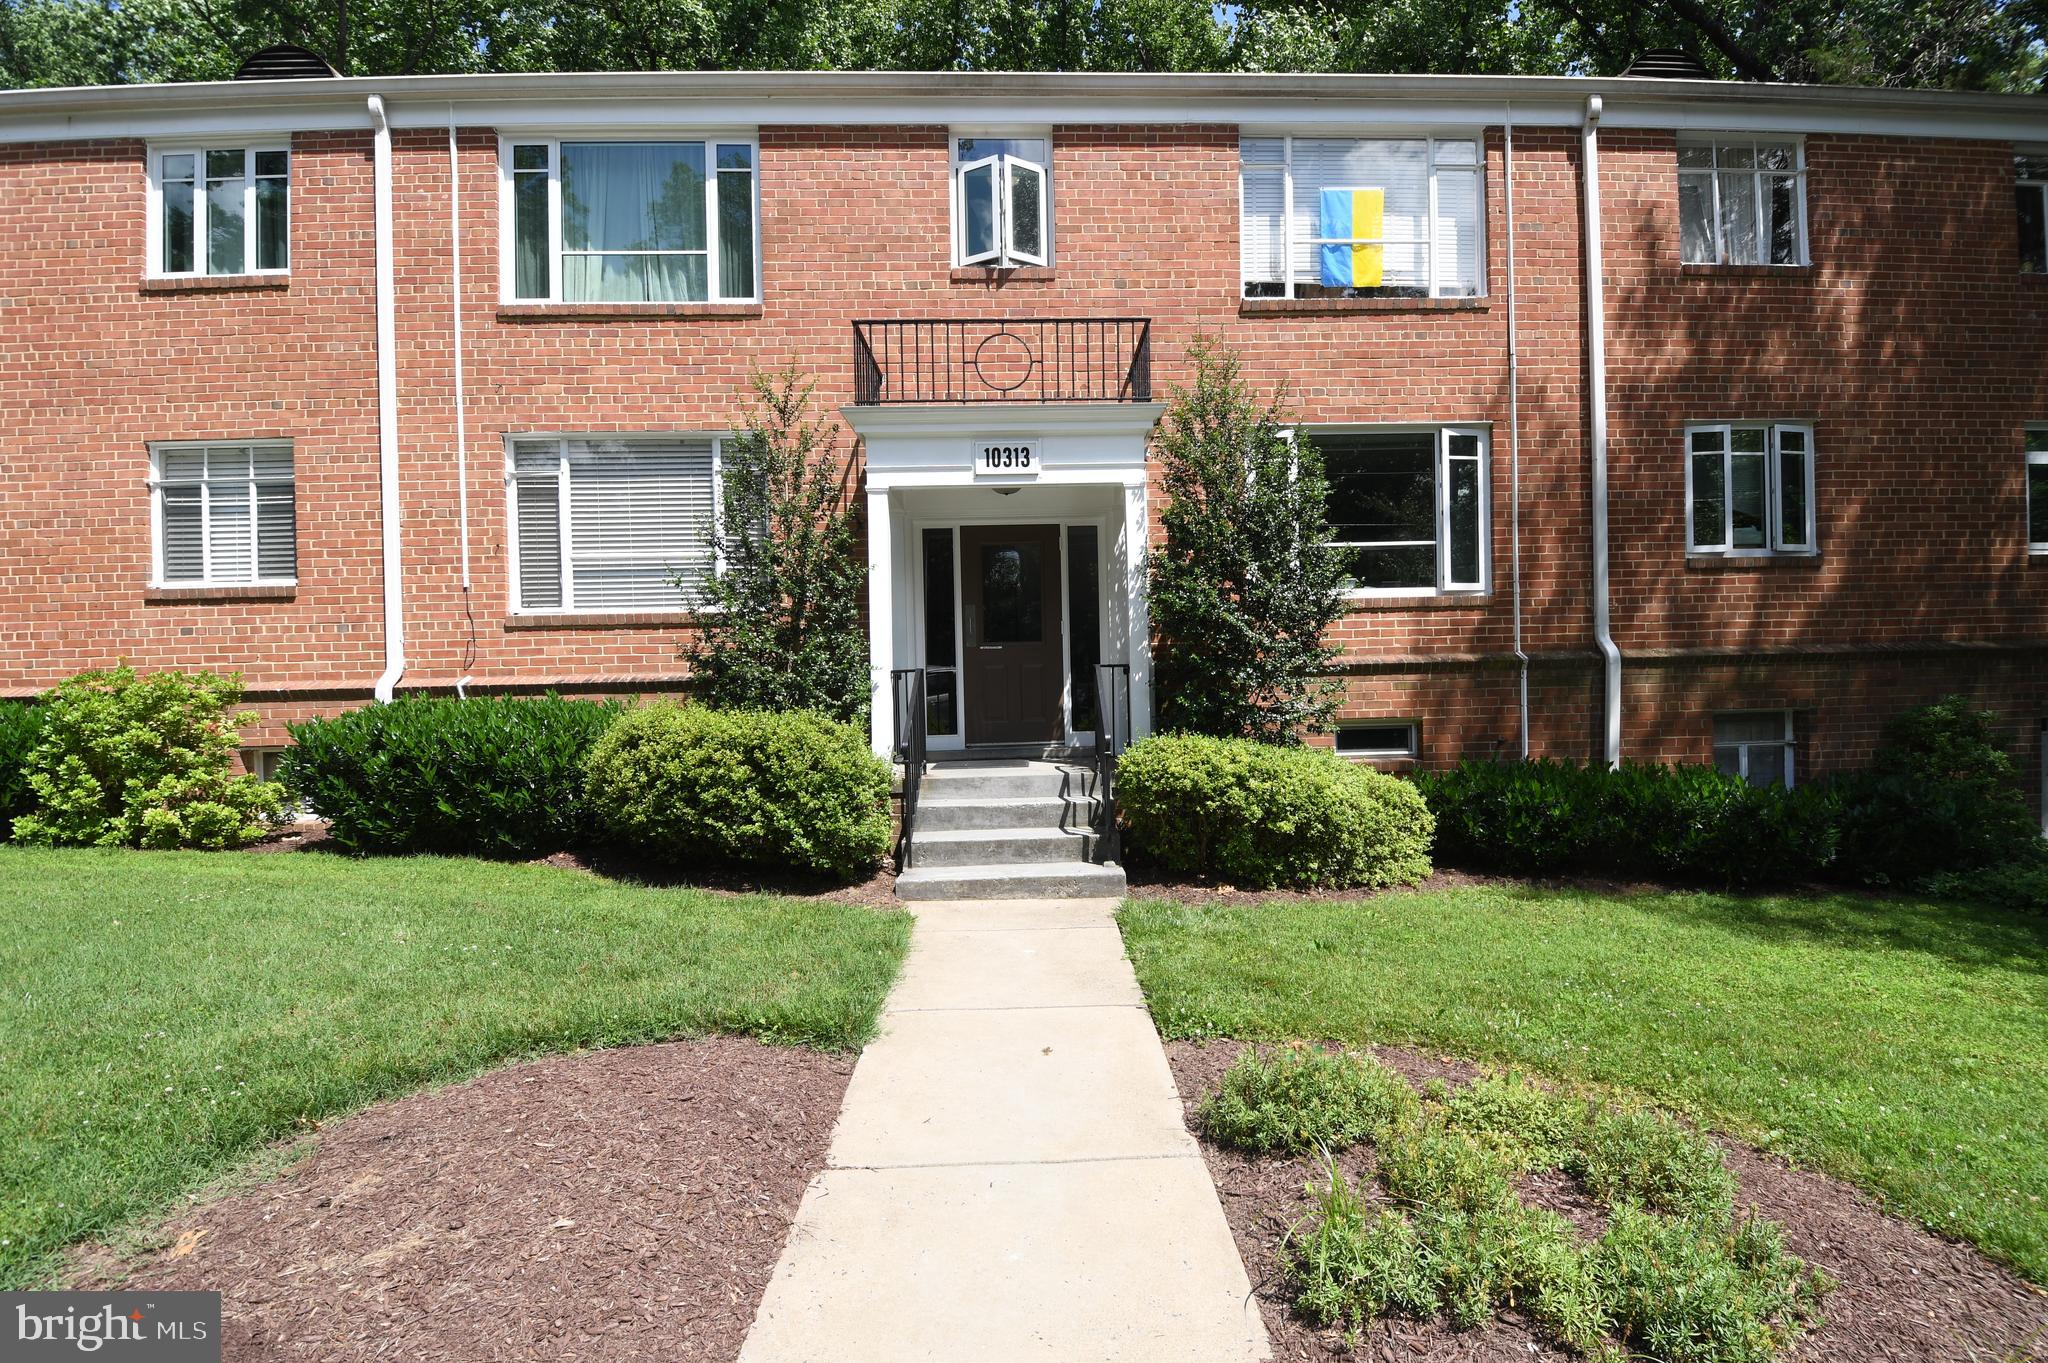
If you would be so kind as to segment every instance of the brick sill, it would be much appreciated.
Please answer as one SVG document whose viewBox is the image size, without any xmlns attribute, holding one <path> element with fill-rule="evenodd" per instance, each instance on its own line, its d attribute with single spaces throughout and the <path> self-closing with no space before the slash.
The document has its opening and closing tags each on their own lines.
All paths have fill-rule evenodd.
<svg viewBox="0 0 2048 1363">
<path fill-rule="evenodd" d="M 1680 269 L 1681 277 L 1758 279 L 1762 278 L 1811 279 L 1815 272 L 1811 263 L 1803 265 L 1728 265 L 1693 263 L 1682 263 Z"/>
<path fill-rule="evenodd" d="M 765 312 L 762 304 L 636 303 L 503 303 L 496 310 L 496 319 L 506 322 L 531 323 L 596 321 L 701 320 L 729 320 L 761 318 Z"/>
<path fill-rule="evenodd" d="M 987 284 L 999 287 L 1007 283 L 1052 282 L 1057 278 L 1054 267 L 1028 266 L 1000 267 L 970 266 L 951 268 L 948 278 L 951 284 Z"/>
<path fill-rule="evenodd" d="M 662 611 L 658 612 L 561 612 L 509 615 L 504 619 L 504 629 L 513 630 L 609 629 L 624 628 L 670 628 L 694 623 L 696 616 L 688 611 Z"/>
<path fill-rule="evenodd" d="M 1685 564 L 1687 571 L 1722 572 L 1765 571 L 1779 569 L 1802 569 L 1817 570 L 1824 565 L 1824 557 L 1819 554 L 1780 553 L 1763 555 L 1732 555 L 1690 554 L 1686 556 Z"/>
<path fill-rule="evenodd" d="M 1239 316 L 1304 315 L 1327 314 L 1455 312 L 1486 312 L 1490 310 L 1490 300 L 1486 298 L 1358 298 L 1354 299 L 1240 299 Z"/>
<path fill-rule="evenodd" d="M 192 587 L 147 587 L 144 593 L 144 602 L 153 604 L 242 602 L 251 601 L 288 601 L 296 599 L 296 585 L 255 585 L 251 584 Z"/>
<path fill-rule="evenodd" d="M 1382 612 L 1386 611 L 1480 609 L 1490 606 L 1493 599 L 1490 593 L 1462 593 L 1404 596 L 1346 595 L 1344 608 L 1350 612 Z"/>
<path fill-rule="evenodd" d="M 290 280 L 289 274 L 238 274 L 215 276 L 144 277 L 139 284 L 139 290 L 143 295 L 259 291 L 288 291 Z"/>
</svg>

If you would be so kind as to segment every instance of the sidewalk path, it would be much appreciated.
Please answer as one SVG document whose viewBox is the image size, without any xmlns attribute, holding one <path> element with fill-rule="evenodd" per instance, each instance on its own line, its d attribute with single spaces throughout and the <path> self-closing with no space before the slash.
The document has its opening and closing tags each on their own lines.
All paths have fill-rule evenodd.
<svg viewBox="0 0 2048 1363">
<path fill-rule="evenodd" d="M 857 1062 L 824 1172 L 812 1181 L 740 1357 L 744 1363 L 1253 1363 L 1268 1356 L 1258 1309 L 1203 1161 L 1185 1126 L 1170 1071 L 1113 923 L 1114 899 L 921 904 L 910 956 L 882 1018 L 882 1034 Z"/>
</svg>

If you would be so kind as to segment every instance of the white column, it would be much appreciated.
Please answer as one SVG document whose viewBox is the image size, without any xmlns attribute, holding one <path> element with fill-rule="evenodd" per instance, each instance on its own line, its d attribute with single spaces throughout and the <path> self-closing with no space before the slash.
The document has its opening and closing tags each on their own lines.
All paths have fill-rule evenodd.
<svg viewBox="0 0 2048 1363">
<path fill-rule="evenodd" d="M 1146 569 L 1146 554 L 1149 538 L 1147 486 L 1141 475 L 1139 481 L 1124 485 L 1124 573 L 1127 595 L 1126 658 L 1130 666 L 1131 736 L 1134 740 L 1148 735 L 1152 732 L 1151 658 Z"/>
<path fill-rule="evenodd" d="M 869 640 L 871 680 L 871 742 L 874 753 L 887 759 L 893 750 L 895 737 L 891 677 L 894 655 L 894 629 L 893 534 L 888 491 L 871 489 L 867 495 L 867 525 Z"/>
</svg>

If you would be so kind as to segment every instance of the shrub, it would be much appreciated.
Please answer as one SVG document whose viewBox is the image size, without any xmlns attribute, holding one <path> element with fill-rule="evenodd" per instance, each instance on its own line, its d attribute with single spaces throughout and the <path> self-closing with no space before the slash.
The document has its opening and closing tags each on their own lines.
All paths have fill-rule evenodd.
<svg viewBox="0 0 2048 1363">
<path fill-rule="evenodd" d="M 2035 851 L 2011 862 L 1964 872 L 1941 872 L 1923 879 L 1916 888 L 1931 897 L 2020 912 L 2048 913 L 2048 852 Z"/>
<path fill-rule="evenodd" d="M 1783 1251 L 1774 1227 L 1751 1220 L 1736 1228 L 1712 1230 L 1690 1220 L 1655 1217 L 1629 1205 L 1614 1211 L 1607 1232 L 1587 1255 L 1587 1273 L 1630 1352 L 1675 1363 L 1771 1363 L 1812 1316 L 1829 1282 Z"/>
<path fill-rule="evenodd" d="M 1607 1106 L 1595 1113 L 1569 1166 L 1593 1194 L 1610 1205 L 1639 1205 L 1657 1212 L 1723 1223 L 1731 1213 L 1736 1185 L 1715 1143 L 1660 1113 Z"/>
<path fill-rule="evenodd" d="M 1219 1144 L 1257 1153 L 1341 1149 L 1364 1139 L 1381 1137 L 1419 1104 L 1408 1081 L 1367 1054 L 1296 1048 L 1271 1053 L 1247 1046 L 1226 1073 L 1218 1090 L 1199 1107 L 1195 1120 L 1203 1135 Z"/>
<path fill-rule="evenodd" d="M 59 685 L 42 703 L 42 728 L 29 756 L 27 779 L 34 807 L 13 821 L 16 839 L 41 845 L 219 849 L 252 843 L 281 815 L 286 800 L 281 786 L 231 772 L 240 727 L 255 716 L 233 710 L 244 692 L 239 675 L 165 672 L 144 676 L 126 667 L 83 673 Z"/>
<path fill-rule="evenodd" d="M 583 794 L 583 761 L 591 745 L 620 714 L 620 705 L 547 698 L 407 698 L 289 727 L 295 744 L 284 753 L 281 775 L 286 784 L 330 822 L 330 835 L 340 847 L 354 852 L 464 854 L 497 857 L 531 857 L 588 844 L 591 827 Z"/>
<path fill-rule="evenodd" d="M 1281 1252 L 1281 1269 L 1293 1285 L 1295 1307 L 1316 1324 L 1361 1328 L 1377 1318 L 1398 1311 L 1426 1319 L 1440 1307 L 1437 1275 L 1425 1260 L 1421 1237 L 1410 1220 L 1390 1210 L 1370 1207 L 1332 1162 L 1326 1183 L 1316 1193 L 1316 1214 L 1306 1234 L 1291 1236 Z"/>
<path fill-rule="evenodd" d="M 1443 1110 L 1447 1125 L 1493 1143 L 1521 1170 L 1558 1168 L 1569 1160 L 1587 1119 L 1587 1105 L 1581 1100 L 1547 1092 L 1519 1073 L 1512 1071 L 1504 1075 L 1487 1075 L 1447 1098 Z"/>
<path fill-rule="evenodd" d="M 1975 709 L 1962 698 L 1954 696 L 1904 712 L 1887 727 L 1871 770 L 1836 782 L 1842 813 L 1841 863 L 1845 873 L 1868 883 L 1905 885 L 1942 872 L 1967 871 L 2018 860 L 2038 847 L 2039 833 L 2017 779 L 2012 760 L 1997 741 L 1992 712 Z"/>
<path fill-rule="evenodd" d="M 32 809 L 33 796 L 28 777 L 29 758 L 40 737 L 44 711 L 34 703 L 18 701 L 0 701 L 0 842 L 9 836 L 14 820 Z"/>
<path fill-rule="evenodd" d="M 1417 773 L 1414 780 L 1436 817 L 1435 853 L 1440 861 L 1525 875 L 1556 872 L 1584 862 L 1599 838 L 1598 773 L 1567 762 L 1541 759 L 1510 762 L 1468 760 L 1443 773 Z"/>
<path fill-rule="evenodd" d="M 1328 750 L 1278 747 L 1246 740 L 1167 734 L 1147 739 L 1128 749 L 1119 760 L 1116 790 L 1132 853 L 1176 874 L 1212 875 L 1246 887 L 1379 887 L 1416 882 L 1430 873 L 1428 848 L 1434 822 L 1421 796 L 1408 783 L 1338 757 Z"/>
<path fill-rule="evenodd" d="M 847 879 L 859 878 L 877 865 L 889 845 L 889 767 L 869 751 L 866 732 L 810 712 L 722 711 L 700 706 L 658 704 L 628 713 L 597 742 L 586 763 L 588 795 L 601 836 L 615 845 L 680 866 L 742 866 L 796 869 Z"/>
</svg>

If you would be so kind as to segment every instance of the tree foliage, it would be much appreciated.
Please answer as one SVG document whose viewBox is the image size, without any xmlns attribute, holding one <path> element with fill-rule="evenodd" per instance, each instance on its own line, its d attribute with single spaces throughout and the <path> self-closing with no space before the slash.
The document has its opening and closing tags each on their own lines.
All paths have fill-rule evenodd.
<svg viewBox="0 0 2048 1363">
<path fill-rule="evenodd" d="M 1162 729 L 1281 743 L 1298 742 L 1303 730 L 1319 728 L 1336 706 L 1342 688 L 1327 677 L 1340 651 L 1326 636 L 1342 609 L 1343 564 L 1326 545 L 1331 536 L 1326 518 L 1328 487 L 1319 452 L 1289 438 L 1280 393 L 1262 401 L 1244 378 L 1237 355 L 1208 339 L 1198 337 L 1188 351 L 1195 381 L 1178 389 L 1153 442 L 1167 500 L 1161 515 L 1165 538 L 1149 564 L 1151 619 L 1161 638 L 1155 694 Z"/>
<path fill-rule="evenodd" d="M 616 0 L 596 7 L 545 0 L 0 0 L 0 87 L 225 78 L 248 52 L 280 39 L 312 47 L 349 75 L 490 71 L 795 69 L 1410 72 L 1616 75 L 1650 47 L 1684 47 L 1720 77 L 2033 92 L 2048 74 L 2048 0 L 1393 0 L 1368 6 L 1347 0 L 1253 0 L 1220 7 L 1203 0 Z"/>
<path fill-rule="evenodd" d="M 740 434 L 723 445 L 720 515 L 713 546 L 723 562 L 704 588 L 705 611 L 699 632 L 687 649 L 700 698 L 715 706 L 767 710 L 811 710 L 842 720 L 863 719 L 868 713 L 870 684 L 866 637 L 860 620 L 866 569 L 857 545 L 857 513 L 845 498 L 851 460 L 839 450 L 839 428 L 810 412 L 815 386 L 792 364 L 773 374 L 756 373 L 752 379 L 753 404 Z"/>
</svg>

